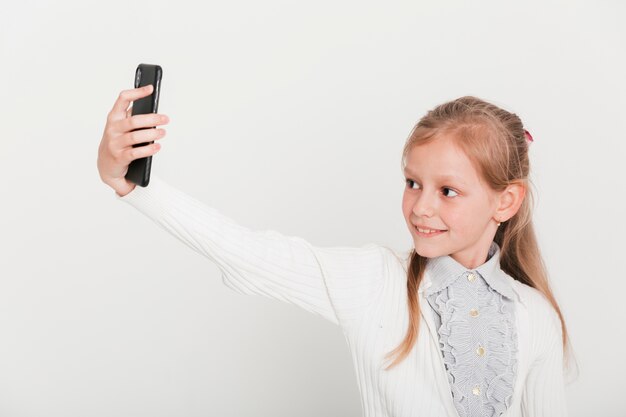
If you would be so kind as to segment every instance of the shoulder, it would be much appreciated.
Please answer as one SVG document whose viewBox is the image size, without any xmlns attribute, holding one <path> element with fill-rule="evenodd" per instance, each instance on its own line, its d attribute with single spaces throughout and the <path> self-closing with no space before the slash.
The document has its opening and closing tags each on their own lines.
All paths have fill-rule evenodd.
<svg viewBox="0 0 626 417">
<path fill-rule="evenodd" d="M 379 261 L 383 258 L 382 247 L 373 243 L 369 243 L 358 246 L 338 246 L 328 247 L 314 246 L 310 245 L 311 247 L 317 254 L 321 254 L 330 259 L 334 259 L 342 263 L 358 265 L 359 262 L 375 259 Z"/>
<path fill-rule="evenodd" d="M 379 250 L 381 251 L 386 262 L 391 264 L 402 269 L 406 272 L 410 258 L 411 250 L 398 251 L 386 246 L 376 245 Z"/>
<path fill-rule="evenodd" d="M 520 308 L 519 310 L 522 314 L 521 320 L 525 319 L 527 327 L 530 329 L 533 336 L 534 343 L 540 352 L 544 351 L 553 345 L 557 345 L 561 343 L 562 335 L 562 330 L 560 318 L 556 310 L 548 299 L 546 295 L 537 289 L 519 281 L 511 278 L 513 287 L 520 299 Z"/>
<path fill-rule="evenodd" d="M 513 288 L 518 295 L 523 306 L 531 317 L 535 319 L 542 319 L 544 320 L 549 317 L 558 317 L 556 311 L 544 293 L 535 288 L 528 285 L 509 276 Z"/>
<path fill-rule="evenodd" d="M 366 279 L 370 277 L 376 280 L 381 280 L 385 270 L 385 255 L 382 247 L 373 243 L 369 243 L 355 247 L 342 246 L 328 247 L 315 247 L 311 246 L 312 251 L 316 259 L 331 278 L 340 278 L 361 277 L 358 279 Z"/>
</svg>

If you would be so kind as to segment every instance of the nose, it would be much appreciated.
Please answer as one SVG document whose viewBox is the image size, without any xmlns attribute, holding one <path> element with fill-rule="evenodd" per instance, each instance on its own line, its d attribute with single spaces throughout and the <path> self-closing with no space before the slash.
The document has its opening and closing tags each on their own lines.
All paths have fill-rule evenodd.
<svg viewBox="0 0 626 417">
<path fill-rule="evenodd" d="M 435 211 L 435 196 L 430 193 L 426 193 L 422 191 L 416 198 L 416 200 L 413 206 L 413 212 L 418 218 L 423 217 L 432 217 Z"/>
</svg>

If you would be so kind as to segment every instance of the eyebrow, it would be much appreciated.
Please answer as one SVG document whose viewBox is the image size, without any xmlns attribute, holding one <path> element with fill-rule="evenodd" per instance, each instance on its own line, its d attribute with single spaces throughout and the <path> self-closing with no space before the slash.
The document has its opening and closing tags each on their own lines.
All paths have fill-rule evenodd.
<svg viewBox="0 0 626 417">
<path fill-rule="evenodd" d="M 453 175 L 438 175 L 440 176 L 436 176 L 436 178 L 442 181 L 450 181 L 457 182 L 462 185 L 465 185 L 465 183 L 460 177 Z M 415 177 L 419 176 L 407 168 L 405 166 L 404 171 L 404 173 L 413 176 L 417 176 Z"/>
</svg>

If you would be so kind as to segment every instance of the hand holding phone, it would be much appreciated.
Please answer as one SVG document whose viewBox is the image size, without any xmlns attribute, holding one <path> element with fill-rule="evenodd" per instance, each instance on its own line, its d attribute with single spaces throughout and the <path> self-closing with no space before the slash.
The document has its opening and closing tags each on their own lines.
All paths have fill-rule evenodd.
<svg viewBox="0 0 626 417">
<path fill-rule="evenodd" d="M 155 113 L 131 116 L 133 110 L 130 103 L 137 102 L 142 98 L 152 95 L 154 91 L 154 85 L 148 84 L 141 88 L 135 88 L 121 91 L 107 115 L 105 124 L 97 155 L 97 168 L 101 180 L 115 190 L 119 196 L 124 196 L 133 190 L 137 184 L 125 178 L 132 160 L 154 155 L 160 150 L 159 143 L 154 143 L 165 138 L 167 131 L 161 127 L 171 121 L 167 115 Z M 139 143 L 153 143 L 144 146 L 132 146 Z M 156 130 L 151 128 L 157 126 Z"/>
<path fill-rule="evenodd" d="M 161 80 L 162 76 L 162 69 L 159 65 L 143 64 L 138 65 L 135 75 L 135 88 L 139 88 L 148 85 L 153 85 L 153 90 L 152 94 L 134 101 L 132 107 L 132 116 L 142 114 L 157 113 L 159 101 Z M 140 186 L 145 187 L 149 184 L 152 162 L 152 154 L 148 156 L 132 160 L 128 167 L 128 170 L 125 176 L 126 179 Z M 146 146 L 155 142 L 154 141 L 132 144 L 133 147 Z M 141 128 L 133 130 L 154 129 L 155 126 L 147 128 Z"/>
</svg>

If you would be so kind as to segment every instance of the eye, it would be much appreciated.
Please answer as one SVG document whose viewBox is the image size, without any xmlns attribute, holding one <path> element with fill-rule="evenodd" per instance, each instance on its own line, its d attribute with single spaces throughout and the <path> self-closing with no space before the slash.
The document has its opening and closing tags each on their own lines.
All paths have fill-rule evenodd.
<svg viewBox="0 0 626 417">
<path fill-rule="evenodd" d="M 412 189 L 412 185 L 410 184 L 416 184 L 413 180 L 409 179 L 406 179 L 406 185 L 410 188 Z"/>
<path fill-rule="evenodd" d="M 454 197 L 458 195 L 458 193 L 452 189 L 448 187 L 443 187 L 443 190 L 447 190 L 451 191 L 451 192 L 456 194 L 457 195 L 447 196 L 453 198 Z"/>
</svg>

